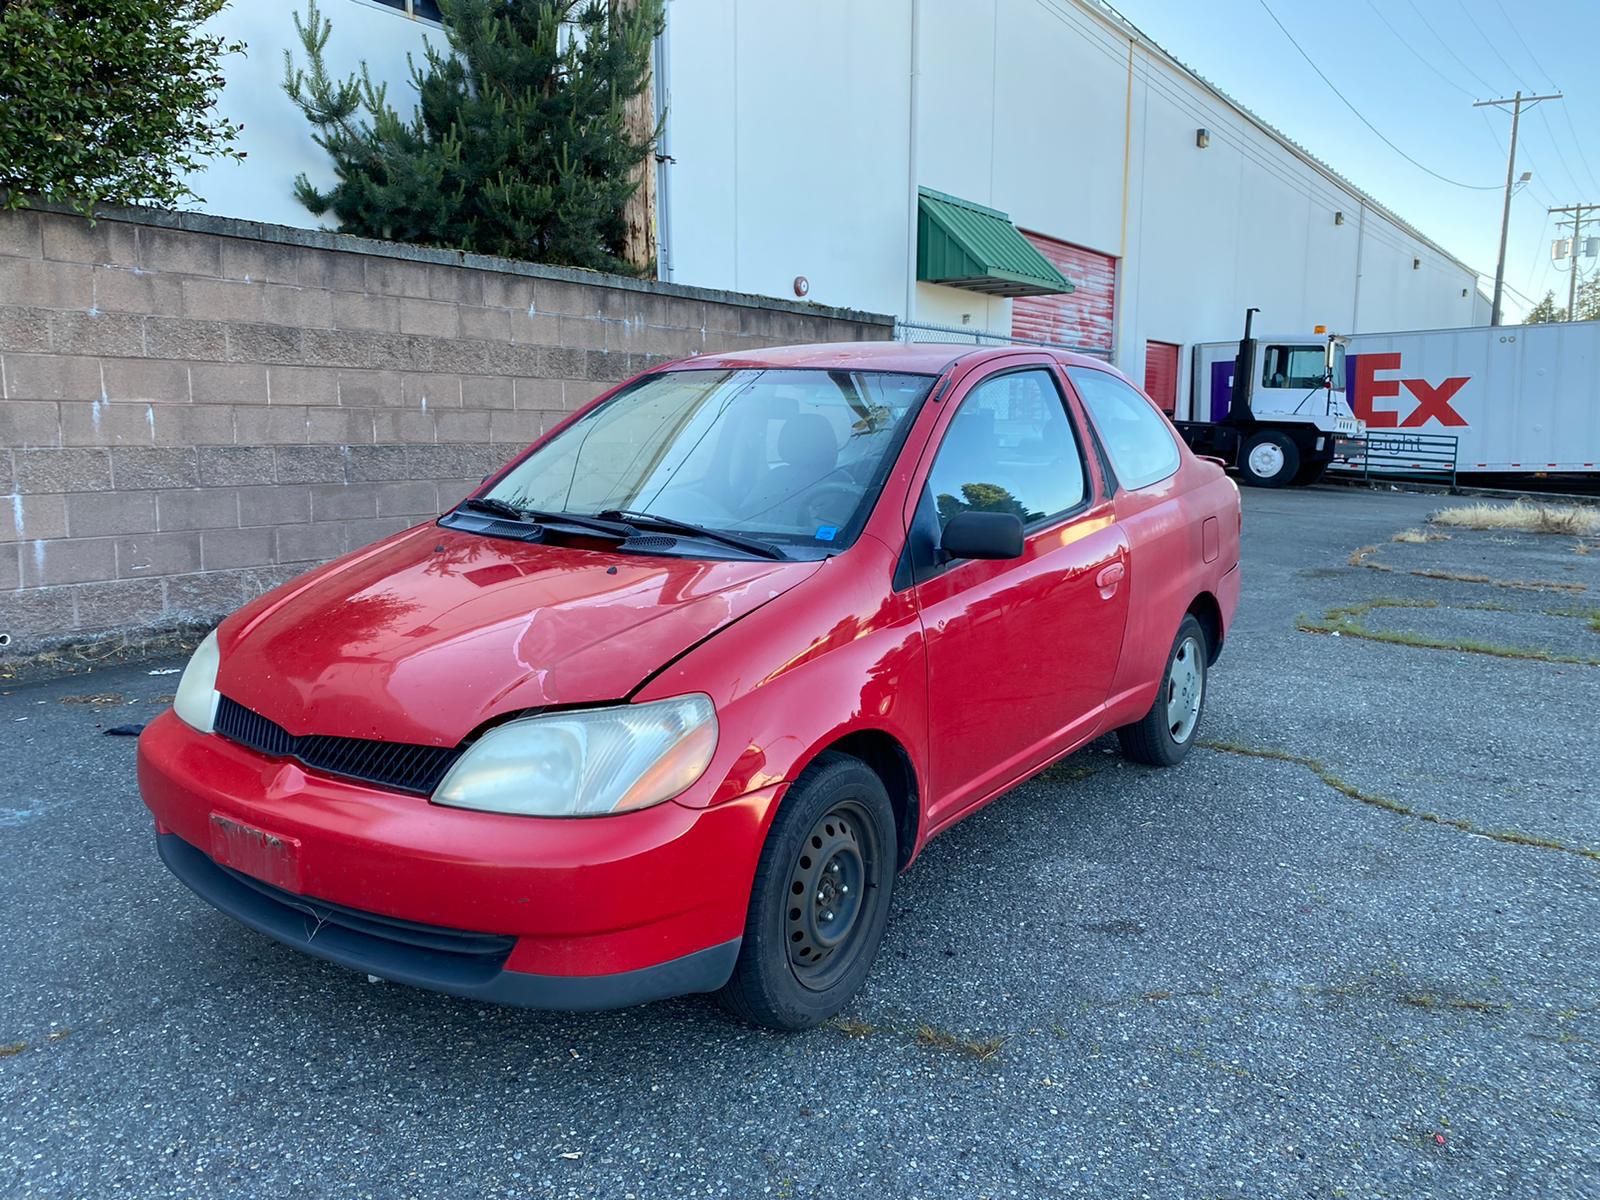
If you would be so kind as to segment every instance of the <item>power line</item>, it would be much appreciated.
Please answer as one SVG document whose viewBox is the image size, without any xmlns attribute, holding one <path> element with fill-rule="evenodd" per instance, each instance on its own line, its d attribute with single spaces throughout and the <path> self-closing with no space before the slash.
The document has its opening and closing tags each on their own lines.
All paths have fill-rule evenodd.
<svg viewBox="0 0 1600 1200">
<path fill-rule="evenodd" d="M 1378 129 L 1338 88 L 1321 69 L 1279 19 L 1266 0 L 1258 0 L 1259 4 L 1300 55 L 1349 110 L 1376 136 L 1399 155 L 1425 173 L 1441 181 L 1467 190 L 1486 191 L 1498 190 L 1498 185 L 1474 185 L 1450 178 L 1428 167 L 1408 154 Z"/>
<path fill-rule="evenodd" d="M 1471 75 L 1488 91 L 1494 91 L 1494 86 L 1477 74 L 1450 46 L 1438 31 L 1421 11 L 1413 0 L 1405 0 L 1408 5 L 1422 23 L 1450 56 L 1467 74 Z"/>
<path fill-rule="evenodd" d="M 1556 204 L 1555 194 L 1544 182 L 1543 174 L 1532 156 L 1525 146 L 1519 148 L 1519 155 L 1526 163 L 1533 177 L 1528 187 L 1539 194 L 1548 205 Z M 1507 151 L 1506 143 L 1499 137 L 1498 132 L 1481 106 L 1475 106 L 1501 155 L 1505 155 Z"/>
<path fill-rule="evenodd" d="M 1177 78 L 1167 74 L 1158 61 L 1147 56 L 1140 58 L 1141 77 L 1151 95 L 1156 95 L 1211 127 L 1212 134 L 1280 183 L 1316 204 L 1337 204 L 1337 196 L 1367 207 L 1377 219 L 1365 226 L 1365 237 L 1412 257 L 1419 246 L 1445 256 L 1480 278 L 1489 275 L 1452 254 L 1351 180 L 1343 177 L 1280 131 L 1271 129 L 1265 122 L 1182 63 L 1161 51 L 1182 72 L 1210 91 L 1209 99 L 1187 89 Z M 1040 9 L 1063 26 L 1081 35 L 1086 44 L 1121 69 L 1126 63 L 1127 41 L 1109 32 L 1067 0 L 1035 0 Z M 1256 132 L 1271 133 L 1286 149 L 1300 151 L 1313 175 L 1289 174 L 1278 157 L 1263 154 L 1252 136 Z M 1098 4 L 1131 29 L 1139 28 L 1104 0 Z"/>
<path fill-rule="evenodd" d="M 1457 0 L 1458 6 L 1479 36 L 1489 48 L 1491 52 L 1514 80 L 1519 72 L 1509 64 L 1493 41 L 1488 36 L 1471 12 L 1465 0 Z"/>
<path fill-rule="evenodd" d="M 1576 176 L 1561 149 L 1553 127 L 1540 107 L 1538 114 L 1544 127 L 1552 142 L 1552 146 L 1563 169 L 1573 187 L 1574 192 L 1579 192 L 1583 190 Z"/>
<path fill-rule="evenodd" d="M 1536 278 L 1543 255 L 1546 238 L 1553 216 L 1553 212 L 1547 209 L 1545 221 L 1535 244 L 1534 253 L 1534 260 L 1530 267 L 1527 277 L 1527 281 L 1530 288 L 1537 287 Z"/>
<path fill-rule="evenodd" d="M 1511 17 L 1500 0 L 1492 0 L 1502 17 L 1536 69 L 1551 87 L 1556 87 L 1554 79 L 1544 67 L 1522 36 L 1517 24 Z"/>
<path fill-rule="evenodd" d="M 1450 87 L 1470 99 L 1477 98 L 1471 91 L 1463 87 L 1453 79 L 1442 71 L 1399 31 L 1373 0 L 1365 0 L 1368 6 L 1395 38 L 1399 42 L 1407 48 L 1420 63 Z"/>
<path fill-rule="evenodd" d="M 1578 133 L 1566 105 L 1560 110 L 1572 134 L 1579 158 L 1589 179 L 1593 191 L 1600 193 L 1600 184 L 1594 171 L 1591 167 L 1583 148 L 1583 139 Z"/>
</svg>

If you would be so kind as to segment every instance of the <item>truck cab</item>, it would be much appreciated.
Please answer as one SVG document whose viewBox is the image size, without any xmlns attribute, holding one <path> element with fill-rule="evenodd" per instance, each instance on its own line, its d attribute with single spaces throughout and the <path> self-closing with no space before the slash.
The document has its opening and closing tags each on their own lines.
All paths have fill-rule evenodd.
<svg viewBox="0 0 1600 1200">
<path fill-rule="evenodd" d="M 1252 337 L 1248 316 L 1245 340 L 1196 345 L 1188 409 L 1174 423 L 1194 450 L 1221 458 L 1240 473 L 1241 481 L 1255 486 L 1278 487 L 1316 482 L 1347 442 L 1365 432 L 1346 399 L 1345 338 L 1324 333 Z"/>
</svg>

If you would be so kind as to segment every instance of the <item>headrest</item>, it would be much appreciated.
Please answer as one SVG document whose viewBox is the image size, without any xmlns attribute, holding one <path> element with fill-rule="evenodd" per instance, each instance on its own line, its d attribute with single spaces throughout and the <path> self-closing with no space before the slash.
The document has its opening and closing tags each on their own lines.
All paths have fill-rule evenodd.
<svg viewBox="0 0 1600 1200">
<path fill-rule="evenodd" d="M 786 464 L 808 468 L 821 472 L 831 469 L 837 461 L 838 447 L 832 424 L 818 413 L 801 413 L 787 419 L 780 429 L 777 449 L 781 458 Z"/>
</svg>

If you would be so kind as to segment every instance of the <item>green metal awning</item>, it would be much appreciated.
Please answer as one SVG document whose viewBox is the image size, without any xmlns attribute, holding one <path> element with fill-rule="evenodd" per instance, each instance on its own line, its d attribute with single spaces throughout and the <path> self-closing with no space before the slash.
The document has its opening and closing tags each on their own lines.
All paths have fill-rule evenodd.
<svg viewBox="0 0 1600 1200">
<path fill-rule="evenodd" d="M 1005 213 L 926 188 L 919 188 L 917 280 L 957 287 L 989 295 L 1010 297 L 1070 293 L 1075 287 L 1017 230 Z"/>
</svg>

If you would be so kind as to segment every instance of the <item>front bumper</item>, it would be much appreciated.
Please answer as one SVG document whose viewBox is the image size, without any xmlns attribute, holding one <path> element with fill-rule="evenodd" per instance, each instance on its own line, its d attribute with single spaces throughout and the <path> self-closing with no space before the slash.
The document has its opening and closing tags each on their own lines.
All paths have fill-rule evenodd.
<svg viewBox="0 0 1600 1200">
<path fill-rule="evenodd" d="M 168 712 L 151 723 L 139 741 L 140 792 L 156 819 L 160 855 L 175 875 L 205 899 L 254 929 L 314 955 L 379 977 L 494 1002 L 565 1009 L 611 1007 L 721 986 L 730 975 L 742 932 L 756 861 L 782 785 L 702 809 L 670 802 L 640 812 L 585 819 L 542 819 L 465 811 L 311 772 L 293 762 L 271 759 L 214 735 L 200 735 Z M 218 823 L 247 826 L 294 848 L 292 875 L 267 882 L 229 865 Z"/>
</svg>

